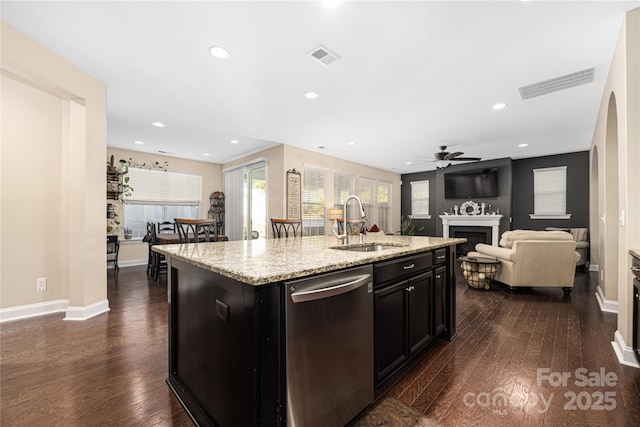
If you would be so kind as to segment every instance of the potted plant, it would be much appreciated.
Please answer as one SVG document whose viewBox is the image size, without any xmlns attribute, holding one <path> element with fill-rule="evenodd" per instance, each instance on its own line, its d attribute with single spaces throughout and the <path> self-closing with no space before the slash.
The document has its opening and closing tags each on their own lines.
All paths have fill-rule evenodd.
<svg viewBox="0 0 640 427">
<path fill-rule="evenodd" d="M 131 239 L 133 234 L 132 229 L 127 227 L 125 227 L 124 230 L 124 235 L 125 239 Z"/>
<path fill-rule="evenodd" d="M 402 216 L 401 221 L 400 235 L 404 235 L 413 236 L 415 233 L 415 224 L 413 218 L 410 216 Z M 420 227 L 417 231 L 421 231 L 424 227 Z"/>
</svg>

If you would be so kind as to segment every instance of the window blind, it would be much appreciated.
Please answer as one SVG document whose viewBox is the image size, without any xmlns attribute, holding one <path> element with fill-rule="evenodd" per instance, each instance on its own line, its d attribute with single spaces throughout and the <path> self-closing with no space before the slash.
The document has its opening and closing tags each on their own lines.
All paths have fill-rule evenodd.
<svg viewBox="0 0 640 427">
<path fill-rule="evenodd" d="M 392 184 L 384 181 L 378 181 L 377 186 L 377 199 L 378 213 L 377 226 L 386 232 L 391 232 L 390 228 L 391 202 L 391 196 Z"/>
<path fill-rule="evenodd" d="M 534 169 L 534 213 L 537 215 L 543 215 L 566 214 L 566 166 L 549 168 Z"/>
<path fill-rule="evenodd" d="M 192 204 L 200 205 L 202 194 L 202 176 L 196 175 L 174 172 L 133 168 L 128 169 L 129 184 L 133 190 L 131 196 L 124 196 L 124 201 L 130 203 L 138 203 L 187 205 Z"/>
<path fill-rule="evenodd" d="M 415 181 L 411 182 L 411 213 L 414 218 L 425 218 L 429 217 L 429 180 L 422 181 Z"/>
<path fill-rule="evenodd" d="M 327 171 L 322 169 L 309 166 L 305 166 L 303 170 L 303 189 L 302 193 L 303 213 L 303 221 L 304 235 L 325 235 L 325 199 L 327 192 Z"/>
</svg>

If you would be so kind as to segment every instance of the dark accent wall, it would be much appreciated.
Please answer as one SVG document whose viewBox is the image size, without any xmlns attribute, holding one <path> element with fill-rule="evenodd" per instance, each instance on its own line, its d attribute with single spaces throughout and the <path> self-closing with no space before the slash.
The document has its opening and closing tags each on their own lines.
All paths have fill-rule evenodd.
<svg viewBox="0 0 640 427">
<path fill-rule="evenodd" d="M 568 228 L 581 227 L 589 227 L 589 151 L 579 152 L 557 155 L 514 160 L 513 173 L 513 229 L 524 229 L 543 230 L 547 227 L 564 227 Z M 567 166 L 567 213 L 571 214 L 571 219 L 556 219 L 552 220 L 530 219 L 529 214 L 534 212 L 534 202 L 533 197 L 534 179 L 533 170 L 540 168 L 557 167 L 559 166 Z"/>
<path fill-rule="evenodd" d="M 430 209 L 431 219 L 427 220 L 415 219 L 416 235 L 442 236 L 442 222 L 439 216 L 456 205 L 460 206 L 467 199 L 444 199 L 443 173 L 490 168 L 498 168 L 499 197 L 493 198 L 473 199 L 478 203 L 491 204 L 492 211 L 498 209 L 503 216 L 500 227 L 500 234 L 510 229 L 526 229 L 543 230 L 547 227 L 589 227 L 589 152 L 585 151 L 573 153 L 515 160 L 508 158 L 449 166 L 443 170 L 420 172 L 402 175 L 401 200 L 401 212 L 403 216 L 411 214 L 411 202 L 410 183 L 414 181 L 430 180 Z M 573 214 L 570 220 L 531 220 L 528 215 L 533 212 L 533 169 L 567 165 L 567 213 Z"/>
</svg>

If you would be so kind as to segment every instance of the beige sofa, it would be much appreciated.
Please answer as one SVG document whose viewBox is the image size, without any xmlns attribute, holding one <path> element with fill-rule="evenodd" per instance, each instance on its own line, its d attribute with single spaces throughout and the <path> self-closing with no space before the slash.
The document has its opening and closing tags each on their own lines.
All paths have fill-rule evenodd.
<svg viewBox="0 0 640 427">
<path fill-rule="evenodd" d="M 580 255 L 580 260 L 577 265 L 587 269 L 589 265 L 589 249 L 590 247 L 588 235 L 588 228 L 566 228 L 548 227 L 544 230 L 553 231 L 565 231 L 571 234 L 573 238 L 576 242 L 576 250 Z"/>
<path fill-rule="evenodd" d="M 574 283 L 575 269 L 580 256 L 576 251 L 576 243 L 571 234 L 563 231 L 544 231 L 515 230 L 505 232 L 501 237 L 498 247 L 485 244 L 476 244 L 476 252 L 471 252 L 466 256 L 488 256 L 497 258 L 501 261 L 495 279 L 507 285 L 512 289 L 518 287 L 562 287 L 566 296 L 570 293 Z"/>
</svg>

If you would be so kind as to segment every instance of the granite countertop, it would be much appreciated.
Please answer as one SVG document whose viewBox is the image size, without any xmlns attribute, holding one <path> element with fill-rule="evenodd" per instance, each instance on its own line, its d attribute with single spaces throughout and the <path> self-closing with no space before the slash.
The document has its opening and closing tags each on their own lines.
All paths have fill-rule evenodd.
<svg viewBox="0 0 640 427">
<path fill-rule="evenodd" d="M 176 245 L 155 245 L 152 250 L 160 253 L 254 286 L 283 281 L 354 266 L 362 265 L 402 256 L 409 255 L 465 242 L 467 239 L 415 236 L 377 236 L 367 235 L 366 244 L 389 244 L 397 247 L 375 252 L 359 252 L 330 249 L 339 245 L 337 239 L 331 236 L 304 237 L 239 241 L 182 244 Z M 358 244 L 349 244 L 349 246 L 358 246 Z"/>
<path fill-rule="evenodd" d="M 633 256 L 639 259 L 640 259 L 640 249 L 629 249 L 629 253 Z"/>
</svg>

